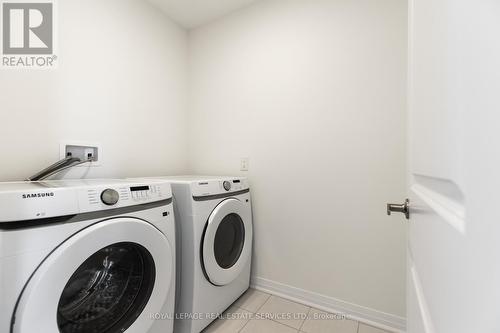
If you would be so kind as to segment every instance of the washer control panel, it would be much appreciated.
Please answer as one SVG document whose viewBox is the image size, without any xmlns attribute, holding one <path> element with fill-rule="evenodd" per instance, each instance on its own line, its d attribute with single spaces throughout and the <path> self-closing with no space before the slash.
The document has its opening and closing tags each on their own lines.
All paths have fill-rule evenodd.
<svg viewBox="0 0 500 333">
<path fill-rule="evenodd" d="M 168 183 L 152 183 L 148 184 L 132 184 L 124 186 L 121 184 L 118 186 L 112 187 L 110 186 L 102 188 L 90 188 L 80 192 L 79 196 L 80 202 L 80 207 L 84 212 L 93 211 L 102 209 L 117 208 L 147 203 L 169 199 L 172 197 L 170 186 Z"/>
<path fill-rule="evenodd" d="M 112 180 L 101 179 L 103 180 L 69 180 L 34 182 L 24 182 L 4 183 L 0 184 L 0 202 L 4 203 L 0 212 L 0 223 L 39 219 L 99 211 L 144 204 L 172 199 L 171 187 L 169 181 L 151 180 L 142 181 Z"/>
</svg>

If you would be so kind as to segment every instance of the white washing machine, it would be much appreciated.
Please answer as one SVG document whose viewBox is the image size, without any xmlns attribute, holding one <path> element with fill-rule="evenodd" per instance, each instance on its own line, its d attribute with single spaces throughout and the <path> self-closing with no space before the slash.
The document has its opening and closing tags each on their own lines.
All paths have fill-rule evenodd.
<svg viewBox="0 0 500 333">
<path fill-rule="evenodd" d="M 169 183 L 156 181 L 140 182 L 113 180 L 80 180 L 76 181 L 57 181 L 0 183 L 0 333 L 48 333 L 146 333 L 172 332 L 175 295 L 175 229 L 171 190 Z"/>
<path fill-rule="evenodd" d="M 250 191 L 247 179 L 235 177 L 215 177 L 183 176 L 165 178 L 171 183 L 174 197 L 174 207 L 179 230 L 178 235 L 178 251 L 178 269 L 180 273 L 178 303 L 176 311 L 175 333 L 197 333 L 201 331 L 243 294 L 249 287 L 253 233 Z"/>
</svg>

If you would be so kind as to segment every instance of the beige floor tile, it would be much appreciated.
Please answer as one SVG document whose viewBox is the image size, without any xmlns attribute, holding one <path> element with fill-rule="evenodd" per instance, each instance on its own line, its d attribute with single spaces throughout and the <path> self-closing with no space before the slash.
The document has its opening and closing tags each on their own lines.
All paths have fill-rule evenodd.
<svg viewBox="0 0 500 333">
<path fill-rule="evenodd" d="M 206 333 L 236 333 L 240 331 L 250 319 L 253 314 L 250 312 L 243 309 L 233 306 L 223 313 L 224 317 L 215 321 L 202 332 Z"/>
<path fill-rule="evenodd" d="M 251 319 L 246 325 L 240 332 L 243 333 L 296 333 L 297 330 L 270 320 Z"/>
<path fill-rule="evenodd" d="M 267 300 L 271 296 L 268 294 L 254 289 L 250 289 L 245 293 L 233 304 L 238 307 L 254 313 L 258 311 L 258 310 Z"/>
<path fill-rule="evenodd" d="M 258 315 L 267 319 L 273 320 L 292 327 L 296 329 L 300 328 L 306 316 L 309 311 L 309 307 L 275 296 L 271 296 L 266 303 L 262 306 L 258 312 Z"/>
<path fill-rule="evenodd" d="M 370 326 L 360 323 L 359 329 L 359 333 L 390 333 L 386 331 L 381 329 Z"/>
<path fill-rule="evenodd" d="M 308 333 L 357 333 L 358 326 L 358 322 L 352 320 L 346 319 L 342 319 L 337 315 L 331 314 L 315 309 L 311 309 L 307 318 L 301 328 L 301 331 Z"/>
</svg>

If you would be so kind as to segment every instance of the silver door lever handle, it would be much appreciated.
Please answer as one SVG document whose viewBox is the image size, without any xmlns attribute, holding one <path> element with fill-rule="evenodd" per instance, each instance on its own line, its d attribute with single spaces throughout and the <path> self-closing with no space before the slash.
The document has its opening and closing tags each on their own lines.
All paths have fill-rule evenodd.
<svg viewBox="0 0 500 333">
<path fill-rule="evenodd" d="M 392 204 L 388 203 L 387 206 L 387 215 L 391 215 L 392 212 L 399 212 L 405 214 L 406 219 L 409 219 L 410 215 L 409 206 L 410 202 L 407 198 L 403 204 Z"/>
</svg>

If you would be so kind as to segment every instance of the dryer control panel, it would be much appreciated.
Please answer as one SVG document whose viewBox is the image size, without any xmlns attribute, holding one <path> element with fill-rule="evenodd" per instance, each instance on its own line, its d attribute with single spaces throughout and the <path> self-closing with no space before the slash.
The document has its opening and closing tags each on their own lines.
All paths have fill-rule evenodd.
<svg viewBox="0 0 500 333">
<path fill-rule="evenodd" d="M 202 197 L 214 195 L 227 194 L 238 193 L 236 192 L 244 191 L 249 189 L 248 180 L 242 177 L 241 178 L 235 177 L 237 178 L 228 178 L 216 179 L 204 180 L 196 181 L 191 183 L 191 189 L 193 197 Z"/>
</svg>

